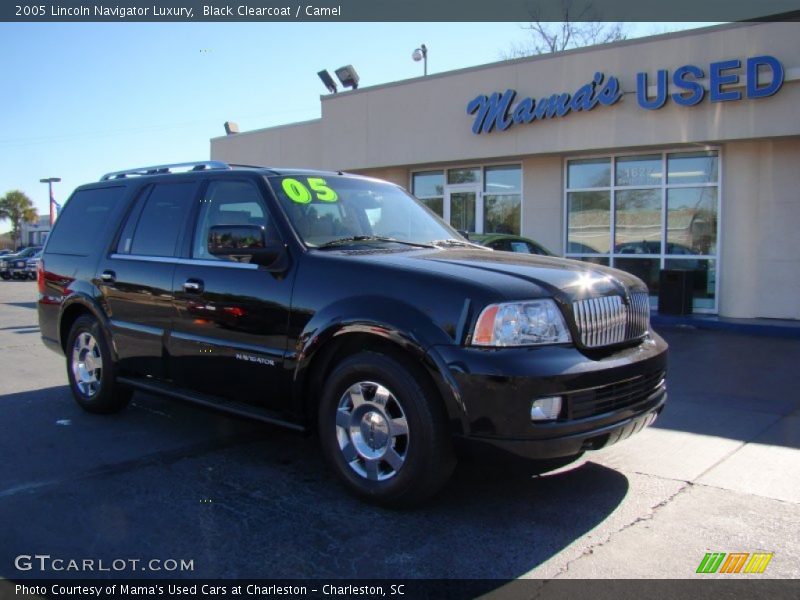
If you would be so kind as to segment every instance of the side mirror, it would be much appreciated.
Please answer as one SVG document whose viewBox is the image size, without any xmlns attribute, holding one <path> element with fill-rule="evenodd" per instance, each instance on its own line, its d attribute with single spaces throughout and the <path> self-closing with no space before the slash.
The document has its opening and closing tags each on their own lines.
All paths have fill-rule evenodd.
<svg viewBox="0 0 800 600">
<path fill-rule="evenodd" d="M 285 255 L 285 248 L 283 243 L 272 241 L 267 243 L 264 233 L 264 228 L 256 225 L 223 225 L 219 226 L 212 226 L 209 231 L 207 243 L 208 252 L 213 256 L 228 258 L 237 262 L 251 263 L 267 267 L 282 266 L 277 264 Z"/>
<path fill-rule="evenodd" d="M 458 233 L 463 237 L 468 240 L 469 240 L 469 232 L 465 230 L 457 230 Z"/>
</svg>

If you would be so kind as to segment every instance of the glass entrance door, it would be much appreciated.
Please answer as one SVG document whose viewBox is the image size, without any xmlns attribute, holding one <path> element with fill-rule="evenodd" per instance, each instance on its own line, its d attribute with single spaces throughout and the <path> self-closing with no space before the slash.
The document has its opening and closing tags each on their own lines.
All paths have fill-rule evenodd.
<svg viewBox="0 0 800 600">
<path fill-rule="evenodd" d="M 483 228 L 482 219 L 478 218 L 482 211 L 479 205 L 481 200 L 478 186 L 448 186 L 445 193 L 444 218 L 452 227 L 460 231 L 477 232 L 481 233 Z"/>
</svg>

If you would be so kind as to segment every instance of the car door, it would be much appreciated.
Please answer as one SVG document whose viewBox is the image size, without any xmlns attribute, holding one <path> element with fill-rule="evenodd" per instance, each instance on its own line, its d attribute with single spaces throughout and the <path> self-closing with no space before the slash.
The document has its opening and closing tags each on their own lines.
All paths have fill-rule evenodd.
<svg viewBox="0 0 800 600">
<path fill-rule="evenodd" d="M 113 251 L 102 258 L 98 266 L 98 285 L 109 316 L 111 333 L 121 368 L 142 375 L 168 379 L 164 348 L 165 337 L 176 314 L 172 293 L 172 285 L 176 256 L 198 188 L 197 179 L 154 184 L 144 187 L 129 212 Z"/>
<path fill-rule="evenodd" d="M 208 251 L 209 230 L 214 226 L 255 225 L 262 227 L 268 240 L 280 240 L 279 234 L 262 190 L 253 179 L 211 178 L 199 201 L 191 242 L 187 244 L 186 257 L 175 267 L 173 291 L 177 313 L 168 343 L 172 374 L 181 385 L 204 392 L 277 410 L 284 409 L 288 404 L 288 375 L 283 373 L 283 365 L 287 347 L 287 335 L 291 295 L 296 266 L 289 263 L 286 270 L 276 272 L 264 267 L 211 255 Z"/>
</svg>

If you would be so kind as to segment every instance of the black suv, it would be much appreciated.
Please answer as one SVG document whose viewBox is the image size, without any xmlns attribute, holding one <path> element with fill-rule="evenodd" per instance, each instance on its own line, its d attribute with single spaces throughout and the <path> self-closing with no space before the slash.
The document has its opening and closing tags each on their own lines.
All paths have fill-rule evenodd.
<svg viewBox="0 0 800 600">
<path fill-rule="evenodd" d="M 134 389 L 158 393 L 305 431 L 317 430 L 325 456 L 343 482 L 358 495 L 382 504 L 409 505 L 430 496 L 445 483 L 455 464 L 454 447 L 463 443 L 482 454 L 512 454 L 553 464 L 621 440 L 650 424 L 664 407 L 667 345 L 649 326 L 648 290 L 640 280 L 624 272 L 570 260 L 495 251 L 470 243 L 401 188 L 388 182 L 340 173 L 233 166 L 213 161 L 121 171 L 75 189 L 46 244 L 39 270 L 39 319 L 44 343 L 66 356 L 68 380 L 77 403 L 90 412 L 112 413 L 125 407 Z"/>
</svg>

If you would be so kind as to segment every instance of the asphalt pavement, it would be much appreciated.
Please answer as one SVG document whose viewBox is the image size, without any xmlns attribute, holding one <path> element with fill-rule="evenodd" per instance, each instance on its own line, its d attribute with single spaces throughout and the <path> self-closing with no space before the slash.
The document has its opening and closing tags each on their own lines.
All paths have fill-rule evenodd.
<svg viewBox="0 0 800 600">
<path fill-rule="evenodd" d="M 615 446 L 588 454 L 574 465 L 541 477 L 497 471 L 485 465 L 461 464 L 444 492 L 427 506 L 411 511 L 389 511 L 366 505 L 348 495 L 325 466 L 315 439 L 139 392 L 127 410 L 109 417 L 86 414 L 73 402 L 66 383 L 64 359 L 41 345 L 35 307 L 35 282 L 0 282 L 0 511 L 4 525 L 0 543 L 0 576 L 9 578 L 101 576 L 237 578 L 492 578 L 502 585 L 517 578 L 659 578 L 732 577 L 695 573 L 706 552 L 773 553 L 765 573 L 738 577 L 800 578 L 800 344 L 795 340 L 676 328 L 661 331 L 671 346 L 668 407 L 653 427 Z M 27 570 L 17 557 L 38 554 L 69 560 L 142 560 L 134 568 L 108 574 Z M 191 570 L 164 570 L 172 561 L 191 561 Z M 150 570 L 154 558 L 163 570 Z"/>
</svg>

